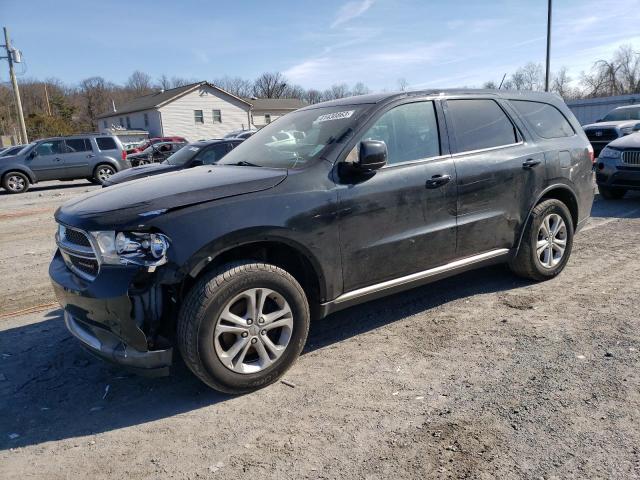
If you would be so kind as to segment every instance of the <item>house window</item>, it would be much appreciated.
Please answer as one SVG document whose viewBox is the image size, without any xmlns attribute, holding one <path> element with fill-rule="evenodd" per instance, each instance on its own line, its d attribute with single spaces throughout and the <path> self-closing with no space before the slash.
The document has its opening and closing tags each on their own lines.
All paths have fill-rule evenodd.
<svg viewBox="0 0 640 480">
<path fill-rule="evenodd" d="M 128 115 L 126 118 L 127 129 L 131 129 L 131 125 L 130 118 Z"/>
<path fill-rule="evenodd" d="M 149 123 L 148 113 L 144 113 L 144 126 L 147 127 L 148 127 Z"/>
<path fill-rule="evenodd" d="M 124 127 L 123 118 L 121 117 L 119 117 L 119 125 L 122 127 Z"/>
<path fill-rule="evenodd" d="M 201 123 L 199 124 L 203 124 L 204 123 L 203 112 L 202 110 L 194 110 L 194 119 L 196 124 Z"/>
<path fill-rule="evenodd" d="M 213 123 L 222 123 L 222 119 L 221 110 L 213 110 Z"/>
<path fill-rule="evenodd" d="M 105 128 L 106 130 L 107 126 L 107 122 L 105 119 L 103 122 L 103 128 Z"/>
<path fill-rule="evenodd" d="M 265 123 L 267 124 L 271 123 L 271 115 L 269 114 L 265 114 L 264 119 L 265 117 Z"/>
</svg>

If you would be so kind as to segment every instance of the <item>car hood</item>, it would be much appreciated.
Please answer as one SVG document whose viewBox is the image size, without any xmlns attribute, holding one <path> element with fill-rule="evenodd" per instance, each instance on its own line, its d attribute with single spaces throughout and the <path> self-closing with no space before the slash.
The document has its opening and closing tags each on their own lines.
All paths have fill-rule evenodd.
<svg viewBox="0 0 640 480">
<path fill-rule="evenodd" d="M 620 150 L 627 149 L 640 149 L 640 133 L 633 133 L 620 138 L 619 138 L 611 142 L 606 146 L 613 147 Z"/>
<path fill-rule="evenodd" d="M 583 129 L 595 129 L 609 127 L 614 127 L 621 128 L 631 126 L 635 126 L 636 124 L 640 124 L 640 120 L 622 120 L 620 121 L 615 121 L 601 122 L 585 125 L 584 124 Z"/>
<path fill-rule="evenodd" d="M 161 163 L 155 163 L 153 164 L 143 165 L 123 170 L 111 176 L 104 185 L 109 186 L 125 182 L 132 180 L 175 171 L 182 169 L 184 167 Z"/>
<path fill-rule="evenodd" d="M 287 170 L 258 167 L 234 166 L 222 165 L 220 166 L 202 166 L 154 176 L 108 187 L 81 196 L 62 205 L 55 213 L 56 220 L 65 224 L 87 230 L 110 230 L 143 224 L 149 219 L 172 210 L 228 197 L 265 190 L 276 186 L 286 178 Z"/>
</svg>

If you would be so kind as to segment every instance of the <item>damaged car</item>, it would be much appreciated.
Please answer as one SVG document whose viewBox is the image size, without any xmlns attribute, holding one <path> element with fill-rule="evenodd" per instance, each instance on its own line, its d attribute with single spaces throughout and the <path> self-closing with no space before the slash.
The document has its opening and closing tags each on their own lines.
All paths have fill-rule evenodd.
<svg viewBox="0 0 640 480">
<path fill-rule="evenodd" d="M 293 365 L 305 346 L 310 322 L 344 308 L 476 268 L 506 262 L 517 275 L 537 281 L 554 278 L 565 268 L 571 254 L 574 235 L 587 222 L 593 200 L 593 151 L 580 125 L 559 97 L 545 93 L 460 90 L 435 90 L 358 96 L 309 106 L 281 117 L 240 144 L 216 163 L 120 184 L 70 200 L 55 212 L 57 249 L 48 271 L 68 329 L 90 353 L 147 374 L 167 374 L 178 352 L 194 375 L 212 388 L 229 393 L 248 392 L 275 382 Z"/>
</svg>

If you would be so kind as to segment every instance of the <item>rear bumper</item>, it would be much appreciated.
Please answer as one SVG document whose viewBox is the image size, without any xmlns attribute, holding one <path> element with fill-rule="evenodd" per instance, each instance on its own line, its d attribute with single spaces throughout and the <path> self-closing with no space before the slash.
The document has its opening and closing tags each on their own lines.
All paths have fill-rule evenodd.
<svg viewBox="0 0 640 480">
<path fill-rule="evenodd" d="M 137 267 L 114 267 L 102 266 L 99 274 L 94 281 L 89 282 L 77 276 L 67 268 L 58 250 L 49 266 L 49 273 L 56 297 L 64 311 L 65 323 L 71 334 L 79 340 L 82 346 L 98 357 L 135 370 L 139 373 L 157 376 L 167 374 L 172 361 L 172 348 L 160 350 L 149 350 L 147 337 L 141 329 L 133 316 L 133 305 L 128 291 L 133 279 L 138 272 Z"/>
</svg>

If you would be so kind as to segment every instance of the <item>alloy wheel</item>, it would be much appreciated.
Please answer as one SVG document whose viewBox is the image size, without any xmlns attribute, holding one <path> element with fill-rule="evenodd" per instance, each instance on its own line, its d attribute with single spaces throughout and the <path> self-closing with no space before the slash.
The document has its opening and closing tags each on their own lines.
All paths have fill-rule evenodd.
<svg viewBox="0 0 640 480">
<path fill-rule="evenodd" d="M 115 173 L 112 167 L 103 166 L 98 169 L 97 175 L 99 182 L 103 182 L 107 180 Z"/>
<path fill-rule="evenodd" d="M 247 374 L 260 372 L 274 363 L 286 350 L 292 335 L 293 319 L 291 307 L 282 295 L 273 290 L 265 288 L 255 288 L 246 290 L 232 298 L 225 306 L 216 322 L 214 333 L 214 346 L 216 354 L 225 367 L 237 373 Z"/>
<path fill-rule="evenodd" d="M 553 268 L 560 263 L 563 258 L 567 244 L 567 228 L 565 223 L 561 216 L 555 213 L 551 213 L 544 218 L 538 230 L 536 248 L 536 257 L 541 266 L 548 269 Z"/>
<path fill-rule="evenodd" d="M 10 175 L 7 180 L 7 185 L 10 190 L 17 193 L 21 192 L 25 190 L 26 184 L 24 178 L 18 175 Z"/>
</svg>

